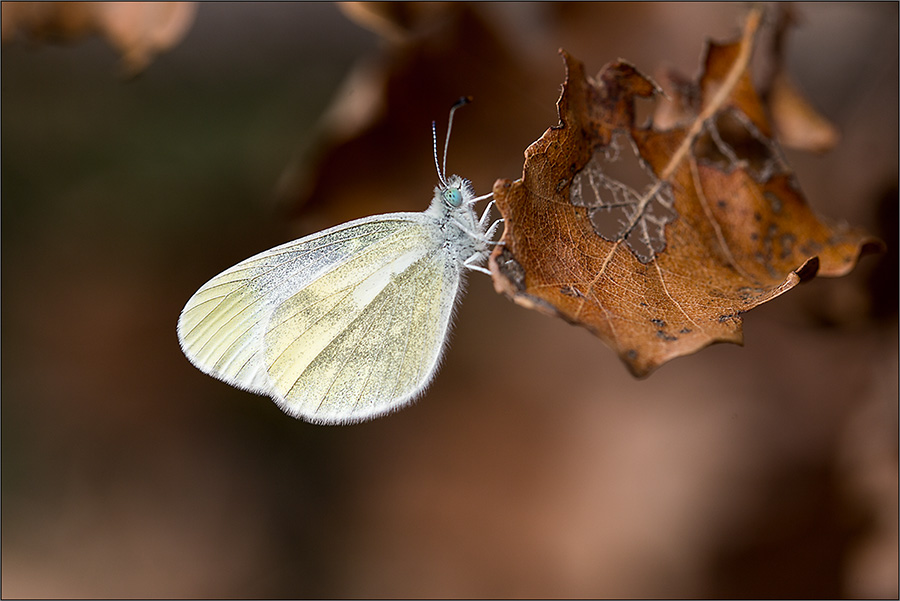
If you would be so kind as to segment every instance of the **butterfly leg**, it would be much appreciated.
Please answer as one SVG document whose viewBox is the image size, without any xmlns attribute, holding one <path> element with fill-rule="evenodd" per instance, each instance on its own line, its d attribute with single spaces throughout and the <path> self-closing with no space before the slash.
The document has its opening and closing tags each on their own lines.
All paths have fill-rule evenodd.
<svg viewBox="0 0 900 601">
<path fill-rule="evenodd" d="M 488 198 L 492 198 L 493 193 L 491 191 L 490 193 L 477 197 L 474 198 L 469 201 L 469 204 L 474 204 L 483 200 L 487 200 Z"/>
<path fill-rule="evenodd" d="M 478 265 L 474 264 L 474 262 L 469 262 L 477 259 L 477 256 L 473 256 L 466 260 L 463 264 L 466 267 L 470 269 L 484 273 L 490 276 L 491 272 L 487 269 Z"/>
<path fill-rule="evenodd" d="M 483 229 L 489 219 L 490 213 L 491 208 L 495 205 L 495 201 L 491 199 L 491 202 L 487 205 L 485 210 L 482 215 L 478 223 L 479 229 Z"/>
<path fill-rule="evenodd" d="M 502 222 L 503 224 L 505 220 L 501 218 L 497 220 L 486 230 L 485 235 L 486 240 L 493 244 L 500 244 L 499 241 L 493 243 L 492 239 L 497 229 Z"/>
</svg>

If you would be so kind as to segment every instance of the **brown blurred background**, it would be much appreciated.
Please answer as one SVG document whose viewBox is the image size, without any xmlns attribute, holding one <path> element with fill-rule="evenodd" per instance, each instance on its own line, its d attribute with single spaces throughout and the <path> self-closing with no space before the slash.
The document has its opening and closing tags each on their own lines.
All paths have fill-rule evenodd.
<svg viewBox="0 0 900 601">
<path fill-rule="evenodd" d="M 427 207 L 434 182 L 430 130 L 459 95 L 472 94 L 476 102 L 459 113 L 447 167 L 487 193 L 495 179 L 520 176 L 524 148 L 556 121 L 555 103 L 564 73 L 557 49 L 563 46 L 595 72 L 607 61 L 623 57 L 651 76 L 664 66 L 696 75 L 704 37 L 728 38 L 738 32 L 743 4 L 520 4 L 410 7 L 388 24 L 326 4 L 200 4 L 182 39 L 142 69 L 119 62 L 112 36 L 79 38 L 58 46 L 25 35 L 2 50 L 2 593 L 6 597 L 896 597 L 898 593 L 898 340 L 897 336 L 898 4 L 802 4 L 787 49 L 788 70 L 813 103 L 842 130 L 841 143 L 827 155 L 787 154 L 812 205 L 823 215 L 864 226 L 889 244 L 885 256 L 865 258 L 847 278 L 814 280 L 745 316 L 745 348 L 722 344 L 674 361 L 643 381 L 633 380 L 611 351 L 586 332 L 516 306 L 494 293 L 488 278 L 473 274 L 441 372 L 420 402 L 392 416 L 352 427 L 317 427 L 286 417 L 269 400 L 233 389 L 194 370 L 179 350 L 174 327 L 183 302 L 209 277 L 253 253 L 354 216 Z"/>
</svg>

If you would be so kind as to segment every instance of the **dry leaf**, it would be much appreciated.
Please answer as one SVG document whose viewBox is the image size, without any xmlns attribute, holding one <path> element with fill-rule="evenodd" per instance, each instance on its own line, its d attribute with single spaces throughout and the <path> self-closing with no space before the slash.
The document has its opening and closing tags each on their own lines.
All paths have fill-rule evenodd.
<svg viewBox="0 0 900 601">
<path fill-rule="evenodd" d="M 672 100 L 676 108 L 665 109 L 667 130 L 635 122 L 636 103 L 657 98 L 659 87 L 623 60 L 606 66 L 595 79 L 585 76 L 583 65 L 563 51 L 567 74 L 558 106 L 560 122 L 527 149 L 522 179 L 496 181 L 493 194 L 505 221 L 504 243 L 490 258 L 496 289 L 519 303 L 584 326 L 611 345 L 636 376 L 644 376 L 669 359 L 694 352 L 716 341 L 742 342 L 742 314 L 790 289 L 803 279 L 814 275 L 839 276 L 851 271 L 861 253 L 877 248 L 880 243 L 859 230 L 823 222 L 813 214 L 774 140 L 766 109 L 754 89 L 747 69 L 761 15 L 755 10 L 748 17 L 742 38 L 734 43 L 708 45 L 702 75 L 693 86 L 681 85 Z"/>
<path fill-rule="evenodd" d="M 130 76 L 143 70 L 159 52 L 166 50 L 180 42 L 192 24 L 196 13 L 196 2 L 9 2 L 2 5 L 2 40 L 8 43 L 20 35 L 41 41 L 70 42 L 95 33 L 104 36 L 120 53 L 123 67 Z"/>
</svg>

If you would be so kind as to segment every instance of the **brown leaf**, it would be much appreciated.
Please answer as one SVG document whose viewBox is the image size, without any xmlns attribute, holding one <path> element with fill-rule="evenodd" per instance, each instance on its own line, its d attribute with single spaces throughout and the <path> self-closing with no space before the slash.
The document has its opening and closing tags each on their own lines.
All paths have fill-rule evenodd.
<svg viewBox="0 0 900 601">
<path fill-rule="evenodd" d="M 10 2 L 2 5 L 2 40 L 8 42 L 21 35 L 38 41 L 69 42 L 94 34 L 101 34 L 120 53 L 123 67 L 130 76 L 143 70 L 159 52 L 166 50 L 180 42 L 193 22 L 196 11 L 195 2 Z"/>
<path fill-rule="evenodd" d="M 790 289 L 806 277 L 843 275 L 852 269 L 861 253 L 876 248 L 879 242 L 859 230 L 826 224 L 814 216 L 774 140 L 766 109 L 753 88 L 747 68 L 761 15 L 751 11 L 741 40 L 727 44 L 709 43 L 700 80 L 672 98 L 677 109 L 667 111 L 668 130 L 635 124 L 635 104 L 642 99 L 653 99 L 661 92 L 655 84 L 623 60 L 605 66 L 595 79 L 586 76 L 582 64 L 563 51 L 567 75 L 558 104 L 560 122 L 527 149 L 522 179 L 496 181 L 493 194 L 505 221 L 504 244 L 490 258 L 496 288 L 520 304 L 543 311 L 589 329 L 613 347 L 636 376 L 645 376 L 664 362 L 719 341 L 742 343 L 742 314 Z"/>
</svg>

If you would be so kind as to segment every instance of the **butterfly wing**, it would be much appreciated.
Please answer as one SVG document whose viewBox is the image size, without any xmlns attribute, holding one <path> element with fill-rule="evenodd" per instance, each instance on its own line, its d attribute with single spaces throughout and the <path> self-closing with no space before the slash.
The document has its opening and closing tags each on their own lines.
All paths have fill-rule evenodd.
<svg viewBox="0 0 900 601">
<path fill-rule="evenodd" d="M 409 402 L 429 383 L 439 360 L 461 277 L 458 262 L 447 260 L 441 232 L 432 219 L 421 213 L 402 213 L 362 219 L 289 243 L 251 258 L 213 278 L 190 299 L 179 320 L 179 337 L 186 356 L 201 370 L 235 386 L 271 396 L 287 413 L 321 423 L 346 423 L 380 415 Z"/>
<path fill-rule="evenodd" d="M 439 362 L 460 280 L 459 267 L 441 258 L 442 248 L 414 257 L 396 258 L 365 279 L 349 279 L 337 284 L 330 275 L 314 282 L 280 305 L 273 315 L 265 336 L 265 361 L 277 400 L 288 413 L 322 423 L 344 423 L 366 419 L 386 413 L 410 402 L 427 386 Z"/>
</svg>

